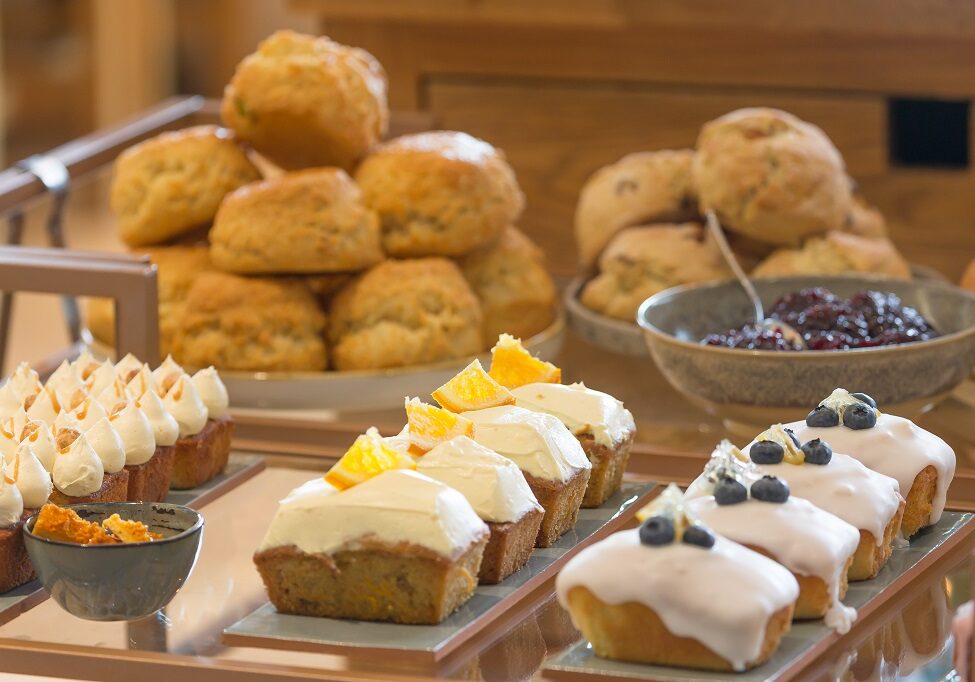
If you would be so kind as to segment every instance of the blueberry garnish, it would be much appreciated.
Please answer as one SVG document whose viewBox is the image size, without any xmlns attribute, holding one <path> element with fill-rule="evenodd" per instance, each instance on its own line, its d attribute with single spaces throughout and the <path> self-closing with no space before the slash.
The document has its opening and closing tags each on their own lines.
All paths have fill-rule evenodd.
<svg viewBox="0 0 975 682">
<path fill-rule="evenodd" d="M 840 421 L 839 414 L 833 409 L 825 405 L 819 405 L 808 414 L 805 421 L 807 426 L 812 427 L 834 427 L 839 425 Z"/>
<path fill-rule="evenodd" d="M 761 501 L 773 503 L 784 503 L 788 500 L 790 492 L 788 485 L 783 481 L 773 476 L 764 476 L 760 479 L 752 484 L 751 491 L 752 498 Z"/>
<path fill-rule="evenodd" d="M 717 505 L 728 505 L 737 504 L 743 502 L 747 499 L 747 489 L 741 482 L 729 477 L 722 477 L 715 485 L 713 492 Z"/>
<path fill-rule="evenodd" d="M 832 450 L 828 444 L 817 438 L 809 441 L 802 445 L 801 449 L 805 456 L 805 462 L 810 464 L 819 465 L 825 465 L 830 462 L 832 455 Z"/>
<path fill-rule="evenodd" d="M 795 445 L 796 447 L 800 447 L 800 442 L 792 429 L 788 428 L 784 428 L 784 430 L 789 437 Z"/>
<path fill-rule="evenodd" d="M 875 409 L 878 407 L 876 401 L 870 396 L 864 393 L 857 392 L 851 394 L 851 396 Z"/>
<path fill-rule="evenodd" d="M 684 531 L 682 542 L 688 544 L 695 545 L 707 549 L 711 548 L 715 542 L 715 537 L 711 531 L 704 527 L 695 525 L 688 528 Z"/>
<path fill-rule="evenodd" d="M 781 463 L 783 461 L 785 452 L 783 447 L 777 442 L 766 440 L 755 442 L 749 449 L 749 454 L 752 461 L 758 464 L 772 465 Z"/>
<path fill-rule="evenodd" d="M 639 528 L 639 538 L 641 543 L 645 545 L 657 546 L 671 543 L 675 537 L 675 531 L 673 523 L 668 517 L 662 516 L 653 516 L 646 520 Z"/>
<path fill-rule="evenodd" d="M 856 403 L 846 408 L 843 415 L 843 425 L 851 429 L 857 430 L 868 429 L 876 425 L 877 417 L 875 409 L 864 403 Z"/>
</svg>

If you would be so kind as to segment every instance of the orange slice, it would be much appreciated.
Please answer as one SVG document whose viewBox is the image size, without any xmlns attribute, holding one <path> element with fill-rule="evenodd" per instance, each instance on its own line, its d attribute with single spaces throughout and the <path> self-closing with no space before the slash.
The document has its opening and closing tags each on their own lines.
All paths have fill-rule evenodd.
<svg viewBox="0 0 975 682">
<path fill-rule="evenodd" d="M 474 430 L 474 423 L 466 418 L 442 408 L 424 403 L 417 398 L 406 399 L 405 406 L 408 421 L 411 450 L 418 449 L 422 454 L 434 448 L 439 444 L 461 435 L 472 437 Z"/>
<path fill-rule="evenodd" d="M 324 476 L 325 480 L 340 491 L 365 481 L 387 470 L 400 468 L 415 469 L 415 461 L 408 455 L 395 449 L 386 443 L 375 428 L 371 428 L 364 434 L 359 436 L 348 450 Z"/>
<path fill-rule="evenodd" d="M 507 389 L 492 378 L 483 368 L 479 360 L 475 359 L 472 363 L 445 384 L 432 392 L 433 398 L 443 407 L 453 412 L 461 412 L 515 403 L 514 397 Z"/>
<path fill-rule="evenodd" d="M 561 383 L 561 370 L 556 366 L 532 356 L 523 346 L 520 339 L 515 338 L 507 334 L 501 334 L 497 343 L 492 350 L 492 361 L 489 375 L 503 386 L 509 389 L 532 383 Z"/>
</svg>

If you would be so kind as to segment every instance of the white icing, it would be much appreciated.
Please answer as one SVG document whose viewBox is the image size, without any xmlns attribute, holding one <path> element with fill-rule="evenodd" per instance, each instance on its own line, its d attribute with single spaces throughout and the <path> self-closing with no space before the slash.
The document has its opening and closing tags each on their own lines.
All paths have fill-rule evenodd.
<svg viewBox="0 0 975 682">
<path fill-rule="evenodd" d="M 103 417 L 90 428 L 85 430 L 84 434 L 89 443 L 101 460 L 105 473 L 115 473 L 121 470 L 126 464 L 126 453 L 122 438 L 107 417 Z"/>
<path fill-rule="evenodd" d="M 19 522 L 24 510 L 24 505 L 21 493 L 7 473 L 6 464 L 0 458 L 0 528 L 10 528 Z"/>
<path fill-rule="evenodd" d="M 584 549 L 567 563 L 558 576 L 555 587 L 561 604 L 568 609 L 567 595 L 575 587 L 587 587 L 601 602 L 614 605 L 635 601 L 653 610 L 672 634 L 697 640 L 730 663 L 735 670 L 742 670 L 761 653 L 767 623 L 773 614 L 795 602 L 799 591 L 797 581 L 786 568 L 763 556 L 717 535 L 714 547 L 707 549 L 678 542 L 662 546 L 647 546 L 640 543 L 638 529 L 617 533 Z"/>
<path fill-rule="evenodd" d="M 138 398 L 136 404 L 146 417 L 151 425 L 156 446 L 170 446 L 175 444 L 179 436 L 179 426 L 173 416 L 167 411 L 158 395 L 152 391 L 147 391 Z"/>
<path fill-rule="evenodd" d="M 83 434 L 81 434 L 66 448 L 58 452 L 52 471 L 52 478 L 55 487 L 64 494 L 70 497 L 83 497 L 96 492 L 101 488 L 104 478 L 104 468 L 100 459 Z"/>
<path fill-rule="evenodd" d="M 0 387 L 0 419 L 6 418 L 18 410 L 23 408 L 23 400 L 17 394 L 12 385 L 8 381 Z"/>
<path fill-rule="evenodd" d="M 460 491 L 483 520 L 501 523 L 518 521 L 531 510 L 543 511 L 520 470 L 514 462 L 483 446 L 466 436 L 458 436 L 433 448 L 417 462 L 417 471 Z"/>
<path fill-rule="evenodd" d="M 592 468 L 579 442 L 556 417 L 514 406 L 503 406 L 462 413 L 475 424 L 474 440 L 514 461 L 520 469 L 538 479 L 565 482 L 579 471 Z"/>
<path fill-rule="evenodd" d="M 59 433 L 64 430 L 71 430 L 82 434 L 84 430 L 76 416 L 71 411 L 61 411 L 53 423 L 53 430 L 55 434 Z"/>
<path fill-rule="evenodd" d="M 103 391 L 114 383 L 115 379 L 115 369 L 113 365 L 110 361 L 106 360 L 95 368 L 85 381 L 85 383 L 90 395 L 98 397 Z"/>
<path fill-rule="evenodd" d="M 205 369 L 201 369 L 192 376 L 192 381 L 208 411 L 210 418 L 218 418 L 226 415 L 229 405 L 229 397 L 226 387 L 215 370 L 212 366 Z"/>
<path fill-rule="evenodd" d="M 179 426 L 179 434 L 180 438 L 196 435 L 205 427 L 208 417 L 208 412 L 196 388 L 187 374 L 181 374 L 162 401 L 165 407 L 175 419 Z"/>
<path fill-rule="evenodd" d="M 72 369 L 76 370 L 80 378 L 85 381 L 96 368 L 101 364 L 90 352 L 86 347 L 71 364 Z"/>
<path fill-rule="evenodd" d="M 9 462 L 20 444 L 22 431 L 27 419 L 26 412 L 25 414 L 22 409 L 0 421 L 0 456 Z"/>
<path fill-rule="evenodd" d="M 22 402 L 29 396 L 40 392 L 42 387 L 40 382 L 38 373 L 34 370 L 25 362 L 21 362 L 7 382 Z"/>
<path fill-rule="evenodd" d="M 77 367 L 71 364 L 68 360 L 64 360 L 54 372 L 50 376 L 45 384 L 46 388 L 54 390 L 58 395 L 70 396 L 76 391 L 85 389 Z"/>
<path fill-rule="evenodd" d="M 144 413 L 131 400 L 124 408 L 112 416 L 111 423 L 117 432 L 124 447 L 124 465 L 139 465 L 149 461 L 155 452 L 156 444 L 152 426 Z"/>
<path fill-rule="evenodd" d="M 7 469 L 8 476 L 13 479 L 22 496 L 23 504 L 26 508 L 38 508 L 46 503 L 52 491 L 52 482 L 51 477 L 37 458 L 29 444 L 26 440 L 19 447 L 12 462 Z"/>
<path fill-rule="evenodd" d="M 409 470 L 398 469 L 386 471 L 356 486 L 337 493 L 326 483 L 310 482 L 293 491 L 280 505 L 261 546 L 261 550 L 292 545 L 307 553 L 326 554 L 359 548 L 364 540 L 377 540 L 388 544 L 407 543 L 421 546 L 447 557 L 454 558 L 488 535 L 488 528 L 460 492 L 428 477 Z"/>
<path fill-rule="evenodd" d="M 27 412 L 30 419 L 37 421 L 42 421 L 52 424 L 57 417 L 60 411 L 60 405 L 54 392 L 48 389 L 44 389 L 37 395 Z"/>
<path fill-rule="evenodd" d="M 131 373 L 138 371 L 142 368 L 143 363 L 131 353 L 129 353 L 115 364 L 115 375 L 127 384 Z"/>
<path fill-rule="evenodd" d="M 32 430 L 22 442 L 29 443 L 33 452 L 48 473 L 52 470 L 57 453 L 57 449 L 54 437 L 50 428 L 45 422 L 31 422 Z"/>
<path fill-rule="evenodd" d="M 105 419 L 109 416 L 104 407 L 94 399 L 88 398 L 79 405 L 73 412 L 74 417 L 77 419 L 83 431 L 86 431 L 103 419 Z"/>
<path fill-rule="evenodd" d="M 547 413 L 556 417 L 575 435 L 591 434 L 597 444 L 613 448 L 635 431 L 635 424 L 631 413 L 624 407 L 622 402 L 605 393 L 589 389 L 582 382 L 569 385 L 547 383 L 535 383 L 522 386 L 512 390 L 518 406 L 534 411 Z"/>
<path fill-rule="evenodd" d="M 173 360 L 172 355 L 168 355 L 162 364 L 153 371 L 153 377 L 162 392 L 166 392 L 171 384 L 175 382 L 176 378 L 186 373 L 181 366 Z"/>
<path fill-rule="evenodd" d="M 98 394 L 97 400 L 110 416 L 121 404 L 126 403 L 132 397 L 127 390 L 125 385 L 116 377 L 102 392 Z"/>
<path fill-rule="evenodd" d="M 147 364 L 143 364 L 136 375 L 131 378 L 126 385 L 127 392 L 132 396 L 137 398 L 142 396 L 148 391 L 159 393 L 158 385 L 153 377 L 151 369 Z"/>
</svg>

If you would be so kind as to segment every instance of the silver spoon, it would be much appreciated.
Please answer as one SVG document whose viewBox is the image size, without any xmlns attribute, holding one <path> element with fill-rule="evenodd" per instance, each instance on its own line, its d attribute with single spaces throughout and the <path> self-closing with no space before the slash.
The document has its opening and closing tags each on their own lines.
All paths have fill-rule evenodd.
<svg viewBox="0 0 975 682">
<path fill-rule="evenodd" d="M 722 230 L 714 210 L 707 210 L 706 215 L 707 227 L 718 246 L 724 258 L 751 302 L 754 309 L 757 327 L 780 332 L 787 341 L 802 349 L 806 349 L 806 344 L 801 334 L 793 327 L 781 321 L 766 317 L 761 300 L 753 284 L 739 264 Z"/>
</svg>

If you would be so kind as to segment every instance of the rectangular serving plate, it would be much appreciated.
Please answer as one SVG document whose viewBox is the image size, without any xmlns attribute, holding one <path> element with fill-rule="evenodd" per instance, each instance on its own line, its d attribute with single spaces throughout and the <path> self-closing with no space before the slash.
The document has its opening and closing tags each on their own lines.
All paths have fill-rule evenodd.
<svg viewBox="0 0 975 682">
<path fill-rule="evenodd" d="M 259 647 L 340 654 L 352 657 L 373 658 L 388 655 L 421 663 L 432 663 L 443 659 L 551 577 L 579 550 L 619 529 L 653 496 L 657 484 L 624 482 L 622 489 L 599 508 L 581 509 L 576 526 L 551 547 L 534 549 L 527 565 L 499 584 L 479 586 L 470 600 L 439 625 L 409 625 L 343 620 L 281 614 L 270 603 L 266 603 L 244 618 L 224 630 L 224 643 L 233 646 Z"/>
<path fill-rule="evenodd" d="M 178 504 L 198 509 L 242 484 L 262 471 L 265 467 L 264 459 L 261 455 L 231 453 L 227 466 L 222 473 L 197 488 L 182 490 L 171 490 L 166 499 L 167 503 Z M 18 615 L 27 611 L 47 599 L 48 595 L 37 580 L 26 584 L 0 595 L 0 625 L 8 622 Z"/>
<path fill-rule="evenodd" d="M 700 671 L 611 660 L 597 657 L 587 641 L 583 640 L 546 662 L 543 669 L 546 678 L 571 681 L 611 681 L 632 680 L 660 682 L 712 682 L 733 680 L 737 682 L 771 682 L 793 678 L 841 637 L 819 621 L 794 623 L 769 661 L 753 670 L 737 673 Z M 858 609 L 858 619 L 865 618 L 914 580 L 939 559 L 975 532 L 974 514 L 965 512 L 945 512 L 938 524 L 921 532 L 908 547 L 895 548 L 889 561 L 877 577 L 869 581 L 850 583 L 844 603 Z"/>
</svg>

